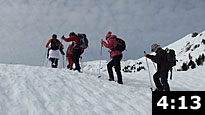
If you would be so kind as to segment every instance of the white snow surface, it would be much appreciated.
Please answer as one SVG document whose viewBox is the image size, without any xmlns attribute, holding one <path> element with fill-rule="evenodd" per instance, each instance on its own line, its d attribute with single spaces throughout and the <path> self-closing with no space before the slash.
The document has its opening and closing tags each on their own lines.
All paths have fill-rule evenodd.
<svg viewBox="0 0 205 115">
<path fill-rule="evenodd" d="M 149 87 L 154 87 L 154 83 L 150 84 L 150 78 L 147 69 L 139 72 L 129 73 L 122 72 L 124 84 L 123 85 L 113 82 L 108 81 L 108 76 L 106 68 L 107 61 L 102 60 L 101 63 L 100 75 L 99 72 L 99 68 L 100 60 L 85 62 L 83 64 L 83 73 L 81 73 L 63 68 L 53 69 L 49 67 L 35 66 L 20 65 L 4 64 L 0 64 L 0 115 L 152 115 L 152 93 Z M 205 71 L 204 72 L 205 66 L 197 66 L 197 68 L 186 71 L 173 71 L 173 80 L 169 80 L 170 86 L 172 91 L 203 91 L 205 88 L 205 77 L 204 79 Z M 200 42 L 204 37 L 203 35 L 193 38 L 189 35 L 182 39 L 168 46 L 175 49 L 177 53 L 177 58 L 186 60 L 185 56 L 188 52 L 183 52 L 182 50 L 187 40 L 193 44 Z M 128 64 L 134 64 L 140 61 L 146 67 L 146 62 L 144 57 L 137 60 L 130 60 L 121 62 L 122 68 Z M 197 57 L 198 54 L 204 53 L 204 46 L 202 45 L 191 53 L 193 57 Z M 150 73 L 153 75 L 155 71 L 154 67 L 151 61 L 149 60 Z M 178 62 L 176 68 L 180 68 L 180 62 Z M 97 77 L 101 75 L 100 79 Z"/>
</svg>

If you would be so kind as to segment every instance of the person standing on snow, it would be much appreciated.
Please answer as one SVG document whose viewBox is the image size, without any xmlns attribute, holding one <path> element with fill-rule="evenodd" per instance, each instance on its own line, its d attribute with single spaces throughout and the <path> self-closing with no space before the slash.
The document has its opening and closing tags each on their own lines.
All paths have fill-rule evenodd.
<svg viewBox="0 0 205 115">
<path fill-rule="evenodd" d="M 155 91 L 170 91 L 170 88 L 168 82 L 168 75 L 169 67 L 168 62 L 167 55 L 166 51 L 161 48 L 160 45 L 159 45 L 155 43 L 151 47 L 151 51 L 156 53 L 156 55 L 151 55 L 144 53 L 144 56 L 150 59 L 154 62 L 157 63 L 157 71 L 153 76 L 154 82 L 157 88 Z"/>
<path fill-rule="evenodd" d="M 112 67 L 114 66 L 117 76 L 118 80 L 117 82 L 120 84 L 123 84 L 121 72 L 121 67 L 120 62 L 123 56 L 122 57 L 122 52 L 115 50 L 114 50 L 117 45 L 117 41 L 115 40 L 117 37 L 116 35 L 112 35 L 112 32 L 108 32 L 106 36 L 106 39 L 108 43 L 104 42 L 106 41 L 101 40 L 101 42 L 105 47 L 110 49 L 110 56 L 112 60 L 107 64 L 108 73 L 109 75 L 109 79 L 107 80 L 112 81 L 114 81 L 114 77 Z"/>
<path fill-rule="evenodd" d="M 74 42 L 71 42 L 73 43 L 69 45 L 67 51 L 67 56 L 66 54 L 68 62 L 67 68 L 71 70 L 73 69 L 73 62 L 72 58 L 73 52 Z"/>
<path fill-rule="evenodd" d="M 62 39 L 67 42 L 72 42 L 70 41 L 74 42 L 74 46 L 73 50 L 72 59 L 75 64 L 75 69 L 73 69 L 79 71 L 77 72 L 82 72 L 80 71 L 81 67 L 80 69 L 79 59 L 82 54 L 83 54 L 84 50 L 84 49 L 78 46 L 80 43 L 80 41 L 77 35 L 73 32 L 72 32 L 69 34 L 69 38 L 65 38 L 63 34 Z"/>
<path fill-rule="evenodd" d="M 61 51 L 62 55 L 64 55 L 63 48 L 63 44 L 57 39 L 57 35 L 55 34 L 53 34 L 51 39 L 47 42 L 46 47 L 47 48 L 48 48 L 50 43 L 51 45 L 51 46 L 48 50 L 48 55 L 49 53 L 48 58 L 52 63 L 51 64 L 52 68 L 57 68 L 58 66 L 58 60 L 60 59 L 59 50 L 61 50 L 60 53 Z"/>
</svg>

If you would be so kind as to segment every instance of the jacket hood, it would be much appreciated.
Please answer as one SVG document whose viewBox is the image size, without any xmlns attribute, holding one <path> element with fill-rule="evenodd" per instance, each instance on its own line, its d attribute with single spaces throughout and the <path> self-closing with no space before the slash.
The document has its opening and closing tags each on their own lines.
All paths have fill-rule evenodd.
<svg viewBox="0 0 205 115">
<path fill-rule="evenodd" d="M 112 35 L 111 34 L 110 39 L 114 39 L 118 37 L 116 35 Z"/>
</svg>

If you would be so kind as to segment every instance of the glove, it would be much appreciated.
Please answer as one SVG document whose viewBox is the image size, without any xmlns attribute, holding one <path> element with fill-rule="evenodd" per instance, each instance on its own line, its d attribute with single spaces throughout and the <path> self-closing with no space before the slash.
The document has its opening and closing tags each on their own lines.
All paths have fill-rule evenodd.
<svg viewBox="0 0 205 115">
<path fill-rule="evenodd" d="M 145 58 L 147 55 L 145 52 L 144 54 Z"/>
<path fill-rule="evenodd" d="M 101 40 L 101 44 L 103 44 L 103 42 L 105 41 Z"/>
<path fill-rule="evenodd" d="M 64 39 L 64 35 L 60 38 L 63 39 Z"/>
<path fill-rule="evenodd" d="M 60 49 L 64 49 L 64 46 L 61 46 Z"/>
<path fill-rule="evenodd" d="M 144 51 L 144 55 L 146 58 L 147 54 L 146 51 Z"/>
</svg>

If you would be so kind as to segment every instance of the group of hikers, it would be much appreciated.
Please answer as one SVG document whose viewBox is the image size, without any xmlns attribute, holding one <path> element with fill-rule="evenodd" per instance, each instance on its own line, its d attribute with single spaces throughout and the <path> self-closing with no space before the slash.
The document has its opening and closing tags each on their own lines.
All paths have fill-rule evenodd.
<svg viewBox="0 0 205 115">
<path fill-rule="evenodd" d="M 115 35 L 112 34 L 112 32 L 108 32 L 105 37 L 106 41 L 102 40 L 100 41 L 102 45 L 109 49 L 110 56 L 111 60 L 107 65 L 107 68 L 109 76 L 109 81 L 115 81 L 112 68 L 114 67 L 118 79 L 116 83 L 123 84 L 120 61 L 121 61 L 123 56 L 123 52 L 125 48 L 125 43 L 121 42 L 123 41 Z M 145 57 L 150 59 L 157 64 L 157 72 L 153 75 L 154 82 L 156 86 L 157 87 L 155 91 L 170 91 L 170 88 L 168 83 L 168 79 L 169 65 L 166 53 L 166 51 L 161 48 L 160 45 L 155 43 L 151 47 L 151 51 L 156 53 L 156 55 L 150 55 L 145 53 L 147 52 L 143 52 Z M 67 68 L 76 71 L 81 72 L 81 68 L 79 63 L 79 59 L 80 57 L 83 53 L 86 48 L 87 47 L 81 47 L 81 43 L 84 38 L 86 38 L 87 39 L 85 34 L 81 34 L 82 38 L 81 39 L 80 34 L 77 34 L 73 32 L 69 33 L 69 38 L 62 36 L 61 39 L 67 42 L 73 42 L 68 46 L 67 50 L 66 55 L 68 62 Z M 57 68 L 58 64 L 58 61 L 60 57 L 59 50 L 63 56 L 64 55 L 66 54 L 63 52 L 64 47 L 62 43 L 57 39 L 57 35 L 53 34 L 52 38 L 50 39 L 46 45 L 46 48 L 48 48 L 48 58 L 51 62 L 52 69 L 53 68 Z M 121 48 L 122 44 L 124 44 L 124 48 Z M 75 64 L 75 68 L 73 68 L 73 63 Z M 49 48 L 49 44 L 51 44 L 50 46 Z"/>
<path fill-rule="evenodd" d="M 68 62 L 67 68 L 71 70 L 77 70 L 79 72 L 81 72 L 80 68 L 79 59 L 80 57 L 83 53 L 85 48 L 81 47 L 80 46 L 80 40 L 77 35 L 73 32 L 72 31 L 69 35 L 69 38 L 62 36 L 61 39 L 67 42 L 72 42 L 68 47 L 66 55 Z M 51 61 L 51 64 L 52 68 L 57 68 L 58 66 L 58 61 L 60 57 L 60 55 L 59 50 L 63 56 L 64 55 L 66 54 L 63 52 L 64 47 L 62 43 L 57 39 L 57 35 L 55 34 L 53 34 L 51 39 L 50 39 L 46 45 L 46 48 L 48 48 L 48 54 L 47 58 Z M 86 35 L 84 34 L 81 35 L 86 38 Z M 75 68 L 73 69 L 73 63 L 75 64 Z M 50 44 L 50 48 L 49 46 Z"/>
</svg>

